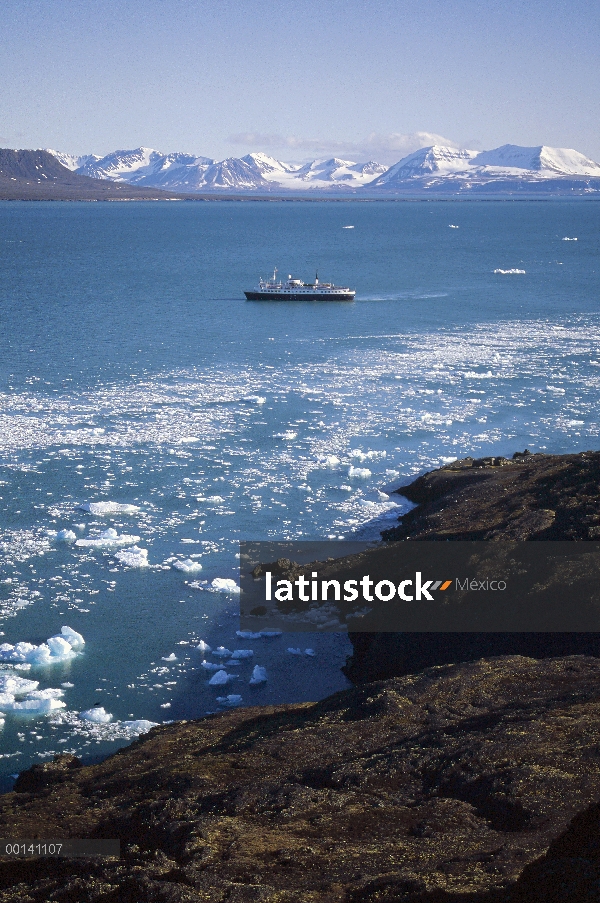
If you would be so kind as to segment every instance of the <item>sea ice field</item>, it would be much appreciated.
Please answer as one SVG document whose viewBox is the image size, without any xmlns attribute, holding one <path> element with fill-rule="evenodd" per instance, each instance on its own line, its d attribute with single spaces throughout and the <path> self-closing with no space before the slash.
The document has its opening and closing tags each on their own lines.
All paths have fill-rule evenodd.
<svg viewBox="0 0 600 903">
<path fill-rule="evenodd" d="M 585 201 L 264 203 L 0 204 L 0 776 L 8 788 L 12 774 L 65 750 L 88 759 L 107 755 L 156 724 L 238 706 L 316 699 L 349 685 L 340 669 L 352 647 L 344 633 L 242 635 L 238 617 L 239 540 L 379 539 L 379 532 L 411 506 L 392 490 L 418 474 L 459 457 L 521 450 L 563 452 L 599 447 L 600 341 L 598 299 L 600 204 Z M 307 280 L 314 275 L 357 289 L 355 303 L 245 302 L 242 292 L 275 267 Z"/>
</svg>

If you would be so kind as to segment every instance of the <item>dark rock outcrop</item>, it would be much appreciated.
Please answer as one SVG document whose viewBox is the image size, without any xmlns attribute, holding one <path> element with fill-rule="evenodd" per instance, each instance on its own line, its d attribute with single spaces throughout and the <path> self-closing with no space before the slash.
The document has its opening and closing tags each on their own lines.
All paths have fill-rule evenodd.
<svg viewBox="0 0 600 903">
<path fill-rule="evenodd" d="M 389 543 L 389 558 L 393 562 L 395 541 L 500 540 L 523 541 L 558 540 L 586 541 L 600 539 L 600 451 L 569 455 L 550 455 L 518 453 L 511 459 L 495 457 L 457 461 L 420 477 L 397 492 L 417 504 L 398 525 L 382 535 Z M 572 654 L 600 655 L 600 633 L 420 633 L 415 643 L 415 635 L 391 633 L 350 633 L 354 651 L 345 669 L 347 676 L 356 683 L 410 673 L 432 665 L 472 660 L 485 656 L 519 654 L 538 658 Z"/>
<path fill-rule="evenodd" d="M 554 895 L 542 899 L 568 903 L 578 899 L 559 890 L 584 880 L 575 873 L 575 860 L 585 861 L 588 885 L 598 866 L 598 845 L 589 833 L 597 825 L 600 785 L 600 660 L 582 657 L 536 660 L 509 657 L 439 668 L 342 692 L 318 703 L 235 710 L 198 721 L 161 727 L 97 766 L 71 768 L 60 761 L 61 782 L 28 783 L 27 772 L 20 777 L 21 791 L 0 797 L 0 833 L 4 838 L 119 837 L 122 860 L 41 860 L 0 863 L 1 903 L 107 903 L 264 901 L 270 903 L 374 903 L 378 901 L 480 903 L 540 900 L 539 887 L 548 887 Z M 531 886 L 539 896 L 523 896 Z"/>
</svg>

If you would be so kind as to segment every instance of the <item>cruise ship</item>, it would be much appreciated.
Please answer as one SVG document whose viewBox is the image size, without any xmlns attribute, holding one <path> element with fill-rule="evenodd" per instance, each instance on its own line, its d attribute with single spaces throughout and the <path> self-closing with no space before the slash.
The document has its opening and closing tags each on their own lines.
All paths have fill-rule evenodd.
<svg viewBox="0 0 600 903">
<path fill-rule="evenodd" d="M 258 287 L 249 291 L 244 291 L 247 300 L 252 301 L 274 300 L 311 301 L 353 301 L 356 291 L 349 288 L 337 286 L 331 283 L 320 283 L 317 272 L 314 283 L 306 283 L 289 275 L 287 282 L 277 278 L 277 268 L 275 268 L 273 275 L 269 280 L 260 279 Z"/>
</svg>

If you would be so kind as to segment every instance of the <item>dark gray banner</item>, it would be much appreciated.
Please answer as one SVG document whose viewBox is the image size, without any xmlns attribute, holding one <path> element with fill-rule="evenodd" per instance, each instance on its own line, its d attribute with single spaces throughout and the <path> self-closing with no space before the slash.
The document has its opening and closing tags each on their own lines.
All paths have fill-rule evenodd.
<svg viewBox="0 0 600 903">
<path fill-rule="evenodd" d="M 424 632 L 600 632 L 600 542 L 417 542 L 409 541 L 375 545 L 365 543 L 325 542 L 244 542 L 240 544 L 241 629 L 258 633 L 264 630 L 301 631 Z"/>
</svg>

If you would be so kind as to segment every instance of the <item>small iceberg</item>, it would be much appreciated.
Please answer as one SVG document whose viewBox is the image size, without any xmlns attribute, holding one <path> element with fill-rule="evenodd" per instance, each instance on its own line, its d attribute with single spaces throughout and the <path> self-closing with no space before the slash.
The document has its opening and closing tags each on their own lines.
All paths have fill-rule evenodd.
<svg viewBox="0 0 600 903">
<path fill-rule="evenodd" d="M 223 686 L 229 683 L 233 675 L 229 675 L 225 670 L 218 670 L 212 677 L 208 682 L 210 686 Z"/>
<path fill-rule="evenodd" d="M 70 543 L 76 541 L 77 537 L 74 531 L 68 529 L 64 529 L 59 531 L 56 535 L 56 541 L 61 542 Z"/>
<path fill-rule="evenodd" d="M 48 665 L 66 661 L 72 658 L 77 654 L 75 650 L 79 650 L 84 646 L 85 642 L 82 635 L 67 626 L 62 626 L 61 634 L 51 637 L 44 643 L 37 645 L 24 642 L 19 642 L 14 645 L 6 643 L 0 645 L 0 661 L 20 663 L 28 663 L 32 665 Z"/>
<path fill-rule="evenodd" d="M 213 655 L 220 658 L 226 658 L 232 657 L 232 652 L 224 646 L 219 646 L 215 651 L 214 649 Z"/>
<path fill-rule="evenodd" d="M 256 665 L 253 670 L 251 679 L 249 680 L 250 685 L 258 685 L 267 681 L 267 673 L 265 668 L 261 666 Z"/>
<path fill-rule="evenodd" d="M 216 700 L 219 705 L 226 707 L 232 707 L 239 706 L 242 702 L 242 696 L 234 694 L 230 694 L 225 697 L 217 697 Z"/>
<path fill-rule="evenodd" d="M 233 659 L 248 659 L 252 658 L 254 654 L 253 650 L 247 649 L 235 649 L 231 654 Z"/>
<path fill-rule="evenodd" d="M 211 584 L 212 591 L 216 592 L 240 594 L 240 588 L 232 578 L 214 578 Z"/>
<path fill-rule="evenodd" d="M 356 478 L 365 479 L 371 477 L 372 473 L 368 468 L 355 467 L 351 465 L 348 471 L 348 478 Z"/>
<path fill-rule="evenodd" d="M 121 550 L 115 553 L 115 558 L 122 564 L 128 567 L 145 567 L 149 566 L 148 557 L 148 551 L 135 545 L 130 548 Z"/>
<path fill-rule="evenodd" d="M 94 706 L 93 708 L 79 713 L 79 718 L 83 720 L 95 723 L 108 723 L 112 720 L 113 716 L 109 713 L 101 706 Z"/>
<path fill-rule="evenodd" d="M 243 639 L 258 639 L 262 636 L 262 632 L 254 632 L 247 630 L 237 630 L 236 633 L 237 636 Z"/>
<path fill-rule="evenodd" d="M 207 671 L 218 671 L 222 669 L 221 664 L 217 664 L 209 662 L 205 660 L 200 663 L 200 667 Z"/>
<path fill-rule="evenodd" d="M 301 649 L 298 647 L 288 647 L 287 650 L 290 653 L 294 655 L 301 655 L 302 653 Z"/>
<path fill-rule="evenodd" d="M 501 274 L 505 275 L 514 274 L 526 274 L 526 270 L 516 268 L 506 269 L 502 269 L 498 268 L 493 271 L 494 274 Z"/>
<path fill-rule="evenodd" d="M 167 662 L 174 662 L 178 660 L 176 655 L 173 653 L 169 654 L 171 655 L 165 657 L 164 655 L 161 659 L 161 660 Z"/>
<path fill-rule="evenodd" d="M 173 562 L 172 567 L 177 570 L 187 574 L 197 573 L 202 570 L 202 564 L 189 558 L 185 560 Z"/>
<path fill-rule="evenodd" d="M 211 648 L 204 640 L 200 640 L 200 641 L 196 647 L 197 650 L 203 653 L 209 653 L 211 652 Z"/>
</svg>

